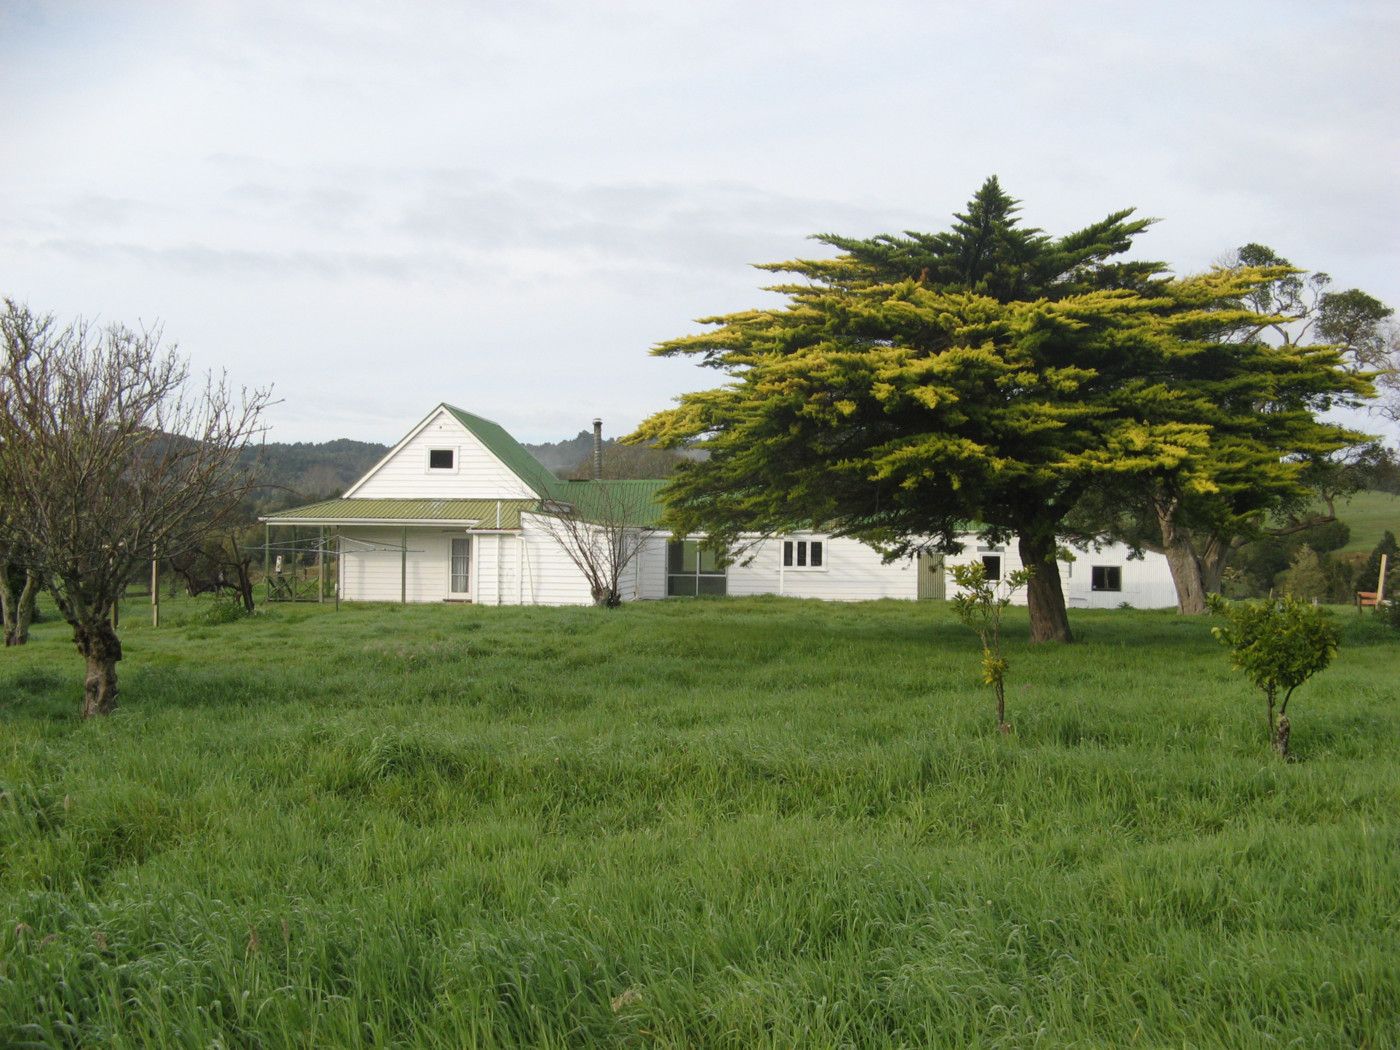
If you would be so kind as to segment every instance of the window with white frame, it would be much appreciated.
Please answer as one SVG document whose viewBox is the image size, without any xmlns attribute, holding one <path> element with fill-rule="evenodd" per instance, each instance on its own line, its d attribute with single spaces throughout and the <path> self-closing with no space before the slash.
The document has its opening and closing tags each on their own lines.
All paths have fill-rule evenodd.
<svg viewBox="0 0 1400 1050">
<path fill-rule="evenodd" d="M 825 559 L 824 540 L 803 540 L 785 539 L 782 548 L 782 564 L 784 569 L 807 570 L 821 570 L 825 568 Z"/>
<path fill-rule="evenodd" d="M 429 448 L 427 456 L 427 466 L 430 471 L 455 472 L 457 468 L 456 450 L 452 448 Z"/>
</svg>

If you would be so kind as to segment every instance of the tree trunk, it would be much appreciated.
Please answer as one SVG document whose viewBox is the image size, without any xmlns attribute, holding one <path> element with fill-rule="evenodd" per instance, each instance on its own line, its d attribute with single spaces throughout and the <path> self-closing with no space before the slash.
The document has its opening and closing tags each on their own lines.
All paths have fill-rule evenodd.
<svg viewBox="0 0 1400 1050">
<path fill-rule="evenodd" d="M 1233 540 L 1219 535 L 1212 535 L 1208 539 L 1199 557 L 1201 567 L 1203 588 L 1207 594 L 1220 593 L 1225 570 L 1228 566 L 1228 560 L 1237 548 Z"/>
<path fill-rule="evenodd" d="M 999 677 L 995 682 L 996 704 L 996 719 L 999 732 L 1007 734 L 1012 730 L 1005 720 L 1005 698 L 1004 681 Z"/>
<path fill-rule="evenodd" d="M 17 597 L 9 586 L 8 578 L 0 579 L 0 627 L 3 631 L 4 645 L 8 647 L 27 644 L 30 628 L 33 618 L 38 587 L 38 578 L 33 572 L 26 572 L 24 585 Z M 0 575 L 8 568 L 0 566 Z"/>
<path fill-rule="evenodd" d="M 1165 548 L 1164 552 L 1175 587 L 1179 615 L 1202 615 L 1207 613 L 1206 589 L 1200 561 L 1188 539 L 1180 539 Z"/>
<path fill-rule="evenodd" d="M 116 664 L 122 657 L 122 647 L 117 635 L 105 618 L 100 618 L 92 625 L 74 625 L 74 642 L 86 661 L 86 672 L 82 713 L 84 718 L 110 714 L 117 705 L 117 681 Z"/>
<path fill-rule="evenodd" d="M 1273 731 L 1273 745 L 1280 757 L 1286 760 L 1289 756 L 1289 746 L 1291 731 L 1290 721 L 1285 714 L 1280 714 Z"/>
<path fill-rule="evenodd" d="M 1201 563 L 1188 532 L 1178 527 L 1175 519 L 1178 503 L 1175 499 L 1168 501 L 1157 500 L 1155 507 L 1162 539 L 1162 551 L 1168 563 L 1177 596 L 1179 615 L 1201 615 L 1207 613 L 1206 590 Z"/>
<path fill-rule="evenodd" d="M 252 562 L 245 560 L 240 560 L 235 562 L 238 577 L 237 586 L 238 595 L 245 611 L 248 615 L 252 615 L 256 610 L 250 567 Z"/>
<path fill-rule="evenodd" d="M 1030 639 L 1032 643 L 1052 641 L 1067 643 L 1073 640 L 1069 623 L 1056 556 L 1057 546 L 1054 536 L 1038 535 L 1022 531 L 1018 535 L 1018 546 L 1023 566 L 1034 570 L 1027 587 L 1028 608 L 1030 617 Z"/>
</svg>

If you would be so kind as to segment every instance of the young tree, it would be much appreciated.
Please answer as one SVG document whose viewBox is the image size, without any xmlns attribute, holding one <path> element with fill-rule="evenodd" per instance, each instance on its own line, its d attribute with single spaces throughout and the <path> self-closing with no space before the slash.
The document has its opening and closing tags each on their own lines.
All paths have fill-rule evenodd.
<svg viewBox="0 0 1400 1050">
<path fill-rule="evenodd" d="M 172 348 L 163 348 L 159 331 L 134 331 L 116 324 L 100 330 L 80 320 L 66 327 L 7 300 L 0 318 L 0 506 L 24 509 L 3 518 L 4 540 L 20 547 L 69 624 L 87 667 L 82 712 L 85 717 L 109 713 L 117 704 L 117 665 L 123 649 L 110 617 L 130 578 L 154 556 L 169 557 L 196 546 L 208 530 L 222 523 L 248 492 L 253 477 L 237 461 L 260 431 L 259 418 L 269 399 L 265 391 L 233 393 L 224 379 L 211 379 L 201 388 L 191 388 L 186 364 Z"/>
<path fill-rule="evenodd" d="M 953 599 L 954 608 L 960 620 L 977 634 L 982 646 L 982 664 L 983 682 L 995 690 L 997 729 L 1003 733 L 1010 733 L 1012 727 L 1005 721 L 1005 676 L 1010 666 L 1002 654 L 1001 639 L 1002 615 L 1017 591 L 1028 583 L 1034 573 L 1030 569 L 1021 569 L 1010 573 L 1001 585 L 987 578 L 985 565 L 978 562 L 952 567 L 952 576 L 960 591 Z"/>
<path fill-rule="evenodd" d="M 1256 601 L 1230 602 L 1212 595 L 1211 608 L 1226 619 L 1225 624 L 1212 628 L 1213 635 L 1231 650 L 1231 660 L 1266 696 L 1266 729 L 1271 743 L 1281 757 L 1288 758 L 1291 727 L 1287 714 L 1288 703 L 1297 687 L 1328 666 L 1339 645 L 1338 633 L 1324 610 L 1315 608 L 1294 597 L 1288 595 Z M 1284 695 L 1276 717 L 1275 707 L 1280 691 Z"/>
<path fill-rule="evenodd" d="M 615 608 L 622 604 L 622 577 L 640 554 L 647 537 L 647 527 L 654 524 L 657 516 L 656 493 L 660 486 L 655 481 L 573 481 L 560 490 L 561 499 L 544 503 L 539 519 L 544 530 L 556 541 L 588 581 L 593 602 L 600 607 Z"/>
<path fill-rule="evenodd" d="M 967 521 L 980 522 L 989 538 L 1016 536 L 1023 564 L 1036 570 L 1027 587 L 1032 641 L 1071 640 L 1056 556 L 1067 516 L 1091 491 L 1169 475 L 1182 493 L 1208 490 L 1213 483 L 1203 466 L 1212 438 L 1207 395 L 1174 383 L 1192 359 L 1214 358 L 1229 370 L 1245 367 L 1220 346 L 1221 304 L 1275 275 L 1253 271 L 1166 282 L 1157 263 L 1112 263 L 1148 223 L 1118 211 L 1084 230 L 1056 239 L 1018 225 L 1015 203 L 990 179 L 949 232 L 857 240 L 823 237 L 844 253 L 835 259 L 774 264 L 766 269 L 794 273 L 801 281 L 777 286 L 788 304 L 708 319 L 714 330 L 661 344 L 656 353 L 691 355 L 728 376 L 726 386 L 681 397 L 679 406 L 646 420 L 633 439 L 701 447 L 710 458 L 681 466 L 666 492 L 672 529 L 731 540 L 740 533 L 822 528 L 863 539 L 895 556 L 917 548 L 953 549 Z M 1265 355 L 1251 347 L 1249 366 Z"/>
<path fill-rule="evenodd" d="M 1321 601 L 1327 598 L 1329 591 L 1329 576 L 1319 554 L 1305 543 L 1295 552 L 1288 568 L 1280 580 L 1283 592 L 1302 601 Z"/>
</svg>

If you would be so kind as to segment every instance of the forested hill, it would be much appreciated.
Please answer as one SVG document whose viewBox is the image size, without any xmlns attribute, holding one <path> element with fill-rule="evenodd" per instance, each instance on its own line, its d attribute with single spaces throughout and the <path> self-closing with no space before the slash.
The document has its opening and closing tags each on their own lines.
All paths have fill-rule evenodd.
<svg viewBox="0 0 1400 1050">
<path fill-rule="evenodd" d="M 592 434 L 585 430 L 578 433 L 574 438 L 525 446 L 537 460 L 558 476 L 565 477 L 592 455 Z"/>
<path fill-rule="evenodd" d="M 389 445 L 346 439 L 323 442 L 270 442 L 247 454 L 246 461 L 260 461 L 262 481 L 256 502 L 263 508 L 279 508 L 340 495 L 387 453 Z M 671 472 L 677 457 L 672 453 L 651 449 L 623 446 L 610 439 L 605 442 L 604 469 L 609 477 L 665 477 Z M 588 471 L 593 439 L 586 430 L 573 439 L 525 446 L 539 461 L 562 479 Z"/>
<path fill-rule="evenodd" d="M 244 459 L 260 463 L 261 489 L 259 503 L 265 506 L 287 506 L 340 495 L 385 455 L 389 446 L 344 438 L 326 442 L 269 442 L 249 452 Z"/>
</svg>

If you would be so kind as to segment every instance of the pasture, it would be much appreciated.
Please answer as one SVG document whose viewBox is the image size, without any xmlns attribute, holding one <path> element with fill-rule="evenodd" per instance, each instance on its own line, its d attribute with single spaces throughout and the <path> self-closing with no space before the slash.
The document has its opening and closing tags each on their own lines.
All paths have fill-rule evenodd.
<svg viewBox="0 0 1400 1050">
<path fill-rule="evenodd" d="M 1350 540 L 1339 552 L 1368 555 L 1381 540 L 1386 530 L 1400 535 L 1400 494 L 1376 491 L 1364 491 L 1338 500 L 1336 509 L 1339 519 L 1347 523 L 1351 531 Z"/>
<path fill-rule="evenodd" d="M 696 600 L 596 609 L 282 606 L 235 624 L 206 625 L 200 603 L 179 603 L 158 631 L 127 609 L 121 709 L 107 721 L 78 721 L 81 666 L 62 623 L 41 624 L 32 645 L 0 654 L 0 1047 L 655 1047 L 1396 1046 L 1400 1036 L 1400 635 L 1344 609 L 1339 659 L 1293 699 L 1295 763 L 1281 764 L 1266 747 L 1262 706 L 1199 621 L 1156 612 L 1072 612 L 1078 645 L 1029 649 L 1024 610 L 1010 613 L 1009 738 L 994 732 L 990 691 L 976 683 L 976 642 L 941 603 L 838 606 L 779 599 Z"/>
</svg>

